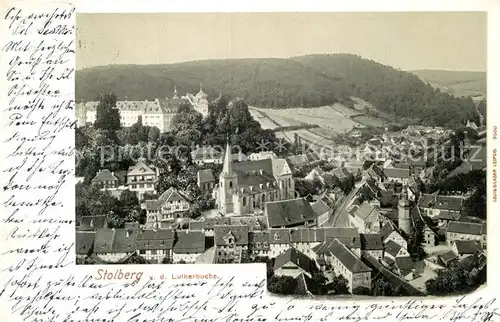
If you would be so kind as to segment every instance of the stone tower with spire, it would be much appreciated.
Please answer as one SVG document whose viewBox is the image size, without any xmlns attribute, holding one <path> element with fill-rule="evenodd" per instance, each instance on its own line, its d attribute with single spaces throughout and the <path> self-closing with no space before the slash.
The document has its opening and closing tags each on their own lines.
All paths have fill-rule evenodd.
<svg viewBox="0 0 500 322">
<path fill-rule="evenodd" d="M 227 142 L 224 160 L 223 169 L 219 177 L 219 185 L 218 204 L 219 212 L 224 215 L 229 214 L 234 212 L 233 192 L 237 185 L 237 174 L 233 171 L 232 162 L 232 157 L 230 144 L 228 138 Z"/>
<path fill-rule="evenodd" d="M 402 187 L 401 198 L 398 204 L 398 223 L 399 229 L 403 231 L 407 234 L 409 235 L 411 232 L 411 225 L 410 208 L 410 204 L 407 193 L 407 188 L 408 187 L 404 186 Z"/>
</svg>

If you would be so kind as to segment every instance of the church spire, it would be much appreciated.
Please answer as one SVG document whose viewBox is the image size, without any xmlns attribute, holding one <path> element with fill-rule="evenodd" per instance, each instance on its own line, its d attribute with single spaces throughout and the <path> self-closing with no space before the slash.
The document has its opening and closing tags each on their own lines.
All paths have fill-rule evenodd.
<svg viewBox="0 0 500 322">
<path fill-rule="evenodd" d="M 223 174 L 231 175 L 233 171 L 232 168 L 232 161 L 231 148 L 229 142 L 229 137 L 227 137 L 227 141 L 225 155 L 223 167 Z"/>
<path fill-rule="evenodd" d="M 174 97 L 172 98 L 177 99 L 178 97 L 178 93 L 177 92 L 176 85 L 174 85 Z"/>
</svg>

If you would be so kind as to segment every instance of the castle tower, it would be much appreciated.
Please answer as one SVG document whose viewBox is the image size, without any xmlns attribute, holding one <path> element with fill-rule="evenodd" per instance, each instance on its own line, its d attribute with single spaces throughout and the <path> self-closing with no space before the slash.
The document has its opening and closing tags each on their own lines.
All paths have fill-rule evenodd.
<svg viewBox="0 0 500 322">
<path fill-rule="evenodd" d="M 399 199 L 398 208 L 398 224 L 399 228 L 407 234 L 409 235 L 411 231 L 410 205 L 407 194 L 407 187 L 403 185 L 402 190 L 402 195 L 400 201 Z"/>
<path fill-rule="evenodd" d="M 233 192 L 237 185 L 237 177 L 236 173 L 232 170 L 232 159 L 231 148 L 228 140 L 227 142 L 224 160 L 223 169 L 219 177 L 219 197 L 218 204 L 219 212 L 225 215 L 234 212 L 233 197 Z"/>
</svg>

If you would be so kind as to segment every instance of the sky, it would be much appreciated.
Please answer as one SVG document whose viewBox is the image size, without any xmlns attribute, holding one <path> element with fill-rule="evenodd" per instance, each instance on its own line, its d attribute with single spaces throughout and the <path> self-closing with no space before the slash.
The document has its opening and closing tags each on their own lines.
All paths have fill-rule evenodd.
<svg viewBox="0 0 500 322">
<path fill-rule="evenodd" d="M 353 53 L 403 70 L 436 69 L 478 71 L 486 71 L 487 33 L 487 23 L 486 12 L 389 12 L 363 13 L 199 13 L 77 14 L 77 69 L 113 64 L 164 64 L 203 59 L 289 57 L 310 54 L 333 53 Z"/>
</svg>

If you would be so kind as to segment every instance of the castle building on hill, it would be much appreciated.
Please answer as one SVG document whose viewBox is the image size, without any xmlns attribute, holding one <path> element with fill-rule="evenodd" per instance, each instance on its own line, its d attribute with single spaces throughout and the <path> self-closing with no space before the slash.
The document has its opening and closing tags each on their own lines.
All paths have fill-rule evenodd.
<svg viewBox="0 0 500 322">
<path fill-rule="evenodd" d="M 188 93 L 185 97 L 190 103 L 194 108 L 195 110 L 201 114 L 202 114 L 203 118 L 207 117 L 209 113 L 208 100 L 208 95 L 202 90 L 202 86 L 200 83 L 200 88 L 199 92 L 195 95 L 190 94 Z"/>
<path fill-rule="evenodd" d="M 265 209 L 265 203 L 269 201 L 275 201 L 286 200 L 295 198 L 294 181 L 291 170 L 286 160 L 278 158 L 266 159 L 233 163 L 231 156 L 231 148 L 227 143 L 223 165 L 223 169 L 219 177 L 219 183 L 214 189 L 214 194 L 219 212 L 224 215 L 232 214 L 236 215 L 253 214 L 257 212 L 263 212 Z"/>
<path fill-rule="evenodd" d="M 181 104 L 188 104 L 205 117 L 208 115 L 208 105 L 207 94 L 203 92 L 200 87 L 200 92 L 195 96 L 189 93 L 182 97 L 178 96 L 176 87 L 172 98 L 157 98 L 151 101 L 146 100 L 142 101 L 130 101 L 126 99 L 123 101 L 117 101 L 116 106 L 120 113 L 120 122 L 122 127 L 129 127 L 136 123 L 141 116 L 144 126 L 153 126 L 159 128 L 160 132 L 166 132 L 170 130 L 172 126 L 172 119 L 177 113 L 178 109 Z M 96 110 L 98 105 L 98 101 L 80 102 L 76 108 L 77 126 L 82 127 L 89 123 L 93 124 L 96 120 Z"/>
</svg>

